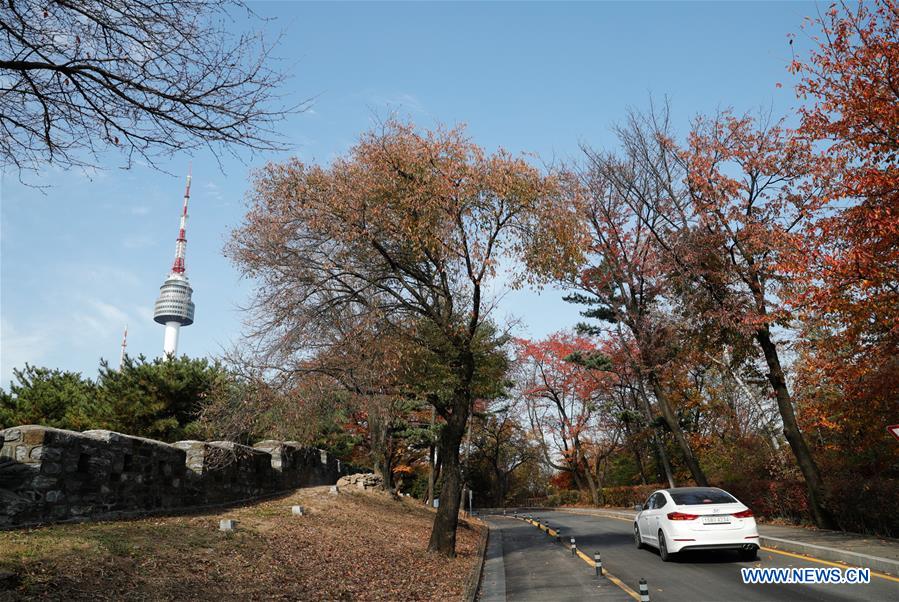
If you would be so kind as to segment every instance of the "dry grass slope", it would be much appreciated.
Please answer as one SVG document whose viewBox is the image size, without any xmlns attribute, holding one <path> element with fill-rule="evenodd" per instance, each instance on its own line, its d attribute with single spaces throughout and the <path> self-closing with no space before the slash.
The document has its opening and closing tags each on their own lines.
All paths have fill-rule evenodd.
<svg viewBox="0 0 899 602">
<path fill-rule="evenodd" d="M 17 591 L 0 592 L 0 600 L 220 600 L 224 597 L 251 600 L 460 600 L 465 580 L 475 561 L 480 526 L 460 526 L 457 558 L 448 560 L 425 551 L 433 514 L 415 501 L 391 499 L 387 494 L 352 492 L 330 495 L 326 486 L 299 490 L 286 497 L 249 506 L 197 516 L 159 517 L 131 521 L 52 526 L 38 529 L 0 533 L 0 571 L 16 571 L 24 581 Z M 240 521 L 236 533 L 218 532 L 219 518 L 235 518 Z M 293 517 L 289 511 L 294 503 L 306 507 L 306 517 Z"/>
</svg>

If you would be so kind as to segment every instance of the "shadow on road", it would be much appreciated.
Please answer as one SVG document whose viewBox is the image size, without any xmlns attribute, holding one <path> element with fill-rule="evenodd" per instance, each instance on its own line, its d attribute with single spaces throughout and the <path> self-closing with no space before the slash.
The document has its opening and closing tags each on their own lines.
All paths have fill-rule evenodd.
<svg viewBox="0 0 899 602">
<path fill-rule="evenodd" d="M 697 565 L 714 564 L 744 564 L 748 566 L 758 562 L 742 560 L 737 551 L 727 550 L 695 550 L 693 551 L 685 551 L 674 554 L 670 556 L 669 563 L 676 564 L 693 564 Z M 662 562 L 657 549 L 650 547 L 642 550 L 643 553 L 653 555 L 658 558 L 658 562 Z"/>
</svg>

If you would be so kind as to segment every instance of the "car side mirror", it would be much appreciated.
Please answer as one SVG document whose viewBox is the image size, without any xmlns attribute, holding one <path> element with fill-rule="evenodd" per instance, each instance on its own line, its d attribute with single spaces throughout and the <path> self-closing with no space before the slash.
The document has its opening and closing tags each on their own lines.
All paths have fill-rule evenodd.
<svg viewBox="0 0 899 602">
<path fill-rule="evenodd" d="M 644 509 L 643 504 L 635 504 L 634 509 L 639 512 L 643 510 Z"/>
</svg>

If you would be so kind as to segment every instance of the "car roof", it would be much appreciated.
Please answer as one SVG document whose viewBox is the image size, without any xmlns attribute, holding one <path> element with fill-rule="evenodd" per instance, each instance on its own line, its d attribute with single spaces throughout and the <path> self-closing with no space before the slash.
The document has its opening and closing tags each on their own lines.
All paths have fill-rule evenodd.
<svg viewBox="0 0 899 602">
<path fill-rule="evenodd" d="M 668 488 L 659 491 L 663 491 L 671 493 L 695 493 L 707 491 L 724 491 L 719 488 L 715 487 L 678 487 L 674 488 Z"/>
</svg>

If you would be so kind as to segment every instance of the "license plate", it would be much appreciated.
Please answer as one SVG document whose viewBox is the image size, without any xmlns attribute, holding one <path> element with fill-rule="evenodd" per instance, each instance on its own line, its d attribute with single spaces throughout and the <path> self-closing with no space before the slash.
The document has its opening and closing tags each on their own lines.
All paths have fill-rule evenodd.
<svg viewBox="0 0 899 602">
<path fill-rule="evenodd" d="M 726 524 L 730 523 L 730 516 L 703 516 L 702 519 L 703 524 Z"/>
</svg>

